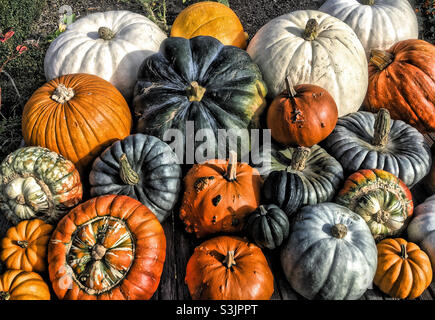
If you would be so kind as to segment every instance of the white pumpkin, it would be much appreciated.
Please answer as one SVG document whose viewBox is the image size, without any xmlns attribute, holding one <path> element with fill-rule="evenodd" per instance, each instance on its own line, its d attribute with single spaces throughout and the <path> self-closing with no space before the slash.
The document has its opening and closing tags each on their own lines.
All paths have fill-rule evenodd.
<svg viewBox="0 0 435 320">
<path fill-rule="evenodd" d="M 430 259 L 432 266 L 432 268 L 435 272 L 435 194 L 428 198 L 422 203 L 415 208 L 412 219 L 407 228 L 408 240 L 417 244 L 427 253 Z"/>
<path fill-rule="evenodd" d="M 368 66 L 364 50 L 358 38 L 352 29 L 342 21 L 323 12 L 312 10 L 300 10 L 276 18 L 270 21 L 259 30 L 249 44 L 247 51 L 255 63 L 259 65 L 268 88 L 269 97 L 273 98 L 285 89 L 285 78 L 289 75 L 293 84 L 315 84 L 327 90 L 333 97 L 337 105 L 340 117 L 352 112 L 358 111 L 364 99 L 368 85 Z M 310 29 L 316 29 L 313 33 Z"/>
<path fill-rule="evenodd" d="M 359 38 L 366 52 L 367 58 L 371 57 L 369 52 L 373 49 L 385 50 L 388 49 L 394 44 L 399 41 L 418 38 L 418 24 L 416 15 L 408 0 L 327 0 L 320 8 L 319 10 L 334 16 L 348 24 L 355 32 Z"/>
<path fill-rule="evenodd" d="M 108 12 L 95 13 L 79 19 L 68 27 L 66 31 L 53 41 L 47 50 L 44 63 L 45 75 L 48 81 L 62 75 L 76 73 L 86 73 L 96 75 L 112 83 L 125 97 L 129 101 L 132 96 L 137 77 L 137 72 L 144 59 L 159 50 L 160 44 L 167 36 L 157 25 L 144 16 L 127 11 L 106 11 Z"/>
</svg>

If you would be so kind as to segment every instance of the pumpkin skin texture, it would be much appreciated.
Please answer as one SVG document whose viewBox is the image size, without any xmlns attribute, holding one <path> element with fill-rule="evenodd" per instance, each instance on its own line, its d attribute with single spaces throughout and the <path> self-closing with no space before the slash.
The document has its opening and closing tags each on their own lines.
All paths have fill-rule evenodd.
<svg viewBox="0 0 435 320">
<path fill-rule="evenodd" d="M 381 109 L 377 115 L 369 112 L 360 111 L 339 119 L 334 130 L 321 144 L 330 154 L 340 162 L 347 173 L 353 173 L 361 169 L 381 169 L 389 172 L 400 178 L 410 189 L 428 174 L 432 160 L 429 146 L 422 135 L 414 128 L 402 121 L 390 119 L 389 112 L 385 109 Z"/>
<path fill-rule="evenodd" d="M 433 160 L 435 157 L 435 144 L 433 144 L 431 149 L 432 151 L 432 165 L 429 174 L 425 177 L 424 182 L 425 187 L 428 189 L 429 193 L 434 194 L 435 194 L 435 161 Z"/>
<path fill-rule="evenodd" d="M 163 228 L 151 210 L 136 200 L 124 195 L 107 195 L 91 199 L 79 205 L 60 221 L 51 238 L 48 249 L 49 274 L 53 289 L 59 299 L 70 300 L 146 300 L 150 299 L 158 287 L 165 259 L 166 249 L 166 240 Z"/>
<path fill-rule="evenodd" d="M 416 207 L 414 211 L 413 217 L 409 224 L 407 230 L 408 240 L 414 242 L 420 246 L 428 255 L 432 264 L 433 271 L 435 271 L 435 194 L 434 194 Z"/>
<path fill-rule="evenodd" d="M 281 263 L 284 273 L 292 288 L 307 299 L 326 300 L 355 300 L 360 298 L 370 286 L 376 271 L 377 261 L 377 252 L 375 242 L 365 222 L 357 215 L 348 209 L 335 203 L 323 203 L 315 205 L 306 206 L 301 209 L 291 231 L 290 236 L 281 250 Z"/>
<path fill-rule="evenodd" d="M 96 75 L 112 83 L 123 95 L 129 102 L 132 96 L 138 69 L 143 60 L 150 55 L 157 52 L 162 41 L 168 37 L 155 23 L 142 15 L 127 11 L 108 11 L 88 15 L 79 19 L 72 24 L 51 43 L 46 53 L 44 63 L 45 76 L 48 81 L 63 75 L 77 73 L 84 73 Z"/>
<path fill-rule="evenodd" d="M 144 61 L 139 71 L 137 84 L 135 88 L 134 109 L 137 116 L 137 131 L 155 136 L 164 141 L 170 140 L 168 128 L 180 130 L 182 134 L 181 141 L 177 142 L 181 150 L 186 151 L 186 159 L 184 163 L 193 164 L 193 158 L 189 160 L 189 154 L 193 155 L 204 142 L 195 140 L 194 135 L 201 129 L 211 133 L 210 142 L 207 134 L 207 141 L 213 149 L 203 160 L 215 158 L 226 159 L 231 148 L 235 151 L 235 147 L 229 147 L 231 139 L 227 137 L 226 144 L 217 142 L 219 138 L 218 129 L 240 131 L 240 138 L 237 142 L 237 152 L 240 159 L 244 155 L 242 145 L 251 140 L 247 128 L 259 127 L 259 117 L 265 106 L 265 97 L 267 90 L 258 67 L 244 50 L 231 46 L 225 46 L 216 39 L 208 36 L 199 36 L 189 40 L 178 37 L 170 37 L 163 42 L 158 53 L 151 56 Z M 186 146 L 186 141 L 190 142 L 194 150 L 190 151 Z M 195 163 L 203 163 L 195 157 Z M 195 127 L 190 129 L 188 121 Z"/>
<path fill-rule="evenodd" d="M 416 15 L 410 4 L 407 0 L 327 0 L 318 10 L 329 14 L 343 21 L 353 29 L 361 42 L 369 59 L 371 49 L 385 50 L 389 48 L 394 44 L 402 40 L 413 39 L 418 39 L 418 24 Z"/>
<path fill-rule="evenodd" d="M 247 50 L 253 61 L 259 66 L 268 89 L 269 98 L 273 99 L 285 89 L 285 78 L 290 75 L 293 85 L 306 84 L 311 84 L 319 86 L 329 92 L 336 102 L 339 117 L 358 110 L 363 102 L 366 93 L 368 76 L 367 61 L 363 47 L 353 30 L 342 21 L 325 13 L 313 10 L 300 10 L 274 18 L 261 28 L 249 43 Z"/>
<path fill-rule="evenodd" d="M 375 239 L 379 241 L 386 237 L 396 236 L 402 232 L 406 227 L 413 212 L 413 204 L 411 192 L 401 180 L 387 171 L 375 169 L 374 170 L 364 169 L 353 174 L 345 181 L 343 189 L 339 191 L 336 200 L 337 203 L 346 207 L 358 214 L 366 221 Z"/>
<path fill-rule="evenodd" d="M 96 76 L 87 74 L 73 74 L 64 76 L 51 80 L 35 91 L 24 107 L 22 125 L 23 136 L 26 145 L 36 145 L 48 148 L 62 155 L 73 162 L 80 173 L 83 181 L 88 181 L 88 176 L 92 162 L 105 148 L 116 140 L 124 138 L 129 135 L 132 124 L 131 113 L 125 100 L 116 88 L 108 82 Z M 71 90 L 64 90 L 65 87 Z"/>
<path fill-rule="evenodd" d="M 244 225 L 244 221 L 245 217 L 259 206 L 261 189 L 263 181 L 257 170 L 251 167 L 246 163 L 237 162 L 237 155 L 231 151 L 229 161 L 215 159 L 207 161 L 202 164 L 196 164 L 189 170 L 184 179 L 185 190 L 180 211 L 180 218 L 184 222 L 187 232 L 194 233 L 199 238 L 209 234 L 220 232 L 231 233 L 241 231 Z"/>
<path fill-rule="evenodd" d="M 378 265 L 374 280 L 374 284 L 380 288 L 383 292 L 395 298 L 404 299 L 414 299 L 420 296 L 424 291 L 432 282 L 432 270 L 429 258 L 425 252 L 421 250 L 416 244 L 407 241 L 401 238 L 394 239 L 385 239 L 377 244 L 378 254 Z"/>
<path fill-rule="evenodd" d="M 266 248 L 272 250 L 280 246 L 285 239 L 289 236 L 289 221 L 286 214 L 280 208 L 273 204 L 268 205 L 262 205 L 249 215 L 245 227 L 251 239 L 261 248 Z"/>
<path fill-rule="evenodd" d="M 8 270 L 0 276 L 0 301 L 3 300 L 50 300 L 50 293 L 48 285 L 45 283 L 40 275 L 34 272 L 30 272 L 21 270 Z"/>
<path fill-rule="evenodd" d="M 139 201 L 150 209 L 156 216 L 160 222 L 164 221 L 176 203 L 181 186 L 182 173 L 177 156 L 167 144 L 155 137 L 141 134 L 133 134 L 122 140 L 117 141 L 103 152 L 95 161 L 89 178 L 91 186 L 90 192 L 92 197 L 108 194 L 121 194 L 129 196 Z"/>
<path fill-rule="evenodd" d="M 369 84 L 363 107 L 368 111 L 375 112 L 381 108 L 386 108 L 390 111 L 392 118 L 404 121 L 416 128 L 423 133 L 435 131 L 435 46 L 423 40 L 405 40 L 397 43 L 385 51 L 373 51 L 369 66 Z"/>
<path fill-rule="evenodd" d="M 334 100 L 330 94 L 325 90 L 317 86 L 307 84 L 299 85 L 293 88 L 289 80 L 287 87 L 287 91 L 280 94 L 273 100 L 267 111 L 267 125 L 271 130 L 271 134 L 274 140 L 285 147 L 294 146 L 301 146 L 310 147 L 318 143 L 327 137 L 333 130 L 337 122 L 338 114 L 338 110 Z"/>
<path fill-rule="evenodd" d="M 241 23 L 235 12 L 225 5 L 220 3 L 207 1 L 193 4 L 181 11 L 175 20 L 171 28 L 171 37 L 181 37 L 190 39 L 196 36 L 210 36 L 216 38 L 225 45 L 232 45 L 244 49 L 246 48 L 248 36 L 244 31 Z"/>
<path fill-rule="evenodd" d="M 270 269 L 266 259 L 259 247 L 242 238 L 226 236 L 221 236 L 209 240 L 196 247 L 194 252 L 187 264 L 185 281 L 193 300 L 269 300 L 274 291 L 273 275 Z"/>
<path fill-rule="evenodd" d="M 50 238 L 53 226 L 39 219 L 21 221 L 18 225 L 9 229 L 8 230 L 0 245 L 0 260 L 5 263 L 6 268 L 18 270 L 29 271 L 42 272 L 46 270 L 47 245 Z"/>
<path fill-rule="evenodd" d="M 23 220 L 37 218 L 51 224 L 55 223 L 73 207 L 81 201 L 83 192 L 80 176 L 73 163 L 60 155 L 48 149 L 40 147 L 25 147 L 16 150 L 7 156 L 2 162 L 0 168 L 0 209 L 9 221 L 16 225 Z"/>
</svg>

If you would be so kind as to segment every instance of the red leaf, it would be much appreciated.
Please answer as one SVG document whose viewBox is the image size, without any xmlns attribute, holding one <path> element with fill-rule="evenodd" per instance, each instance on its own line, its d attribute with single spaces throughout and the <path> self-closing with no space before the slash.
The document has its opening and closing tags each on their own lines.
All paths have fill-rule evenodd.
<svg viewBox="0 0 435 320">
<path fill-rule="evenodd" d="M 8 30 L 4 35 L 2 34 L 0 34 L 0 41 L 3 43 L 9 39 L 14 35 L 14 32 L 12 28 Z"/>
<path fill-rule="evenodd" d="M 18 54 L 21 54 L 25 52 L 28 48 L 26 46 L 22 45 L 18 45 L 16 48 L 16 49 L 18 52 Z"/>
</svg>

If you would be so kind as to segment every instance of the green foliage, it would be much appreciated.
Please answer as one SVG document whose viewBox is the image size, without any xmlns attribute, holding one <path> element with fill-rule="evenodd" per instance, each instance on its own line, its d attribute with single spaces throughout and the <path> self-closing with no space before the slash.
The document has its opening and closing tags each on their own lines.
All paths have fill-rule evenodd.
<svg viewBox="0 0 435 320">
<path fill-rule="evenodd" d="M 0 123 L 0 161 L 2 161 L 7 155 L 15 150 L 19 147 L 22 140 L 21 127 L 21 116 L 16 115 L 8 118 L 1 118 Z"/>
<path fill-rule="evenodd" d="M 54 41 L 59 35 L 65 31 L 66 27 L 75 22 L 76 18 L 76 14 L 72 14 L 70 15 L 64 14 L 62 18 L 62 23 L 59 24 L 58 29 L 55 30 L 51 35 L 47 36 L 47 41 L 50 42 Z"/>
</svg>

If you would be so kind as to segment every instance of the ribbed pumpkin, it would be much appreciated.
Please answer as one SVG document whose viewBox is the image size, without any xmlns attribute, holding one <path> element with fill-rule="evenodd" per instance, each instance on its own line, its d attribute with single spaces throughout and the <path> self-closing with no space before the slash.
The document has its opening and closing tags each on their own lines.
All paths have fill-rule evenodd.
<svg viewBox="0 0 435 320">
<path fill-rule="evenodd" d="M 381 108 L 386 108 L 390 111 L 392 118 L 402 120 L 410 124 L 423 133 L 435 131 L 435 45 L 422 40 L 410 40 L 399 41 L 386 51 L 375 50 L 371 52 L 371 58 L 369 64 L 369 84 L 365 100 L 363 104 L 364 108 L 369 111 L 375 112 Z"/>
<path fill-rule="evenodd" d="M 166 253 L 166 239 L 162 226 L 152 212 L 138 201 L 127 196 L 106 195 L 94 198 L 76 207 L 60 221 L 51 238 L 48 249 L 49 276 L 55 293 L 59 299 L 72 300 L 146 300 L 151 298 L 159 284 Z"/>
<path fill-rule="evenodd" d="M 171 37 L 181 37 L 189 39 L 198 36 L 211 36 L 219 40 L 225 45 L 233 45 L 245 50 L 247 44 L 248 34 L 244 31 L 241 23 L 235 12 L 225 5 L 217 2 L 207 1 L 203 1 L 191 5 L 180 12 L 176 18 L 171 28 Z"/>
<path fill-rule="evenodd" d="M 394 239 L 385 239 L 377 244 L 378 256 L 378 264 L 374 280 L 374 284 L 380 288 L 383 292 L 395 298 L 406 299 L 414 299 L 420 296 L 423 292 L 432 282 L 432 272 L 431 263 L 427 254 L 420 249 L 416 244 L 407 241 L 401 238 Z"/>
<path fill-rule="evenodd" d="M 50 293 L 48 285 L 45 283 L 40 275 L 34 272 L 29 272 L 21 270 L 7 270 L 4 274 L 0 275 L 0 301 L 3 300 L 50 300 Z"/>
<path fill-rule="evenodd" d="M 187 232 L 195 233 L 198 238 L 210 234 L 221 232 L 230 233 L 242 230 L 245 217 L 259 206 L 260 202 L 260 194 L 263 181 L 258 171 L 250 166 L 246 163 L 237 162 L 237 154 L 231 150 L 229 161 L 216 159 L 207 161 L 201 164 L 195 164 L 188 172 L 184 179 L 185 191 L 180 211 L 180 217 L 185 224 Z"/>
<path fill-rule="evenodd" d="M 366 221 L 376 241 L 381 240 L 386 237 L 394 236 L 400 234 L 406 227 L 413 212 L 413 204 L 411 192 L 401 180 L 387 171 L 375 169 L 374 170 L 364 169 L 353 174 L 345 181 L 343 189 L 339 191 L 336 200 L 337 203 L 346 207 L 358 214 Z"/>
<path fill-rule="evenodd" d="M 221 236 L 209 240 L 196 247 L 194 252 L 187 264 L 185 281 L 193 300 L 269 300 L 274 291 L 274 281 L 272 272 L 264 255 L 259 247 L 252 243 L 237 237 Z"/>
<path fill-rule="evenodd" d="M 435 194 L 435 144 L 433 144 L 431 149 L 432 157 L 432 165 L 428 175 L 426 176 L 424 180 L 424 184 L 428 189 L 428 190 L 431 194 Z"/>
<path fill-rule="evenodd" d="M 6 268 L 27 271 L 31 271 L 42 272 L 46 270 L 47 247 L 53 228 L 53 226 L 39 219 L 21 221 L 18 225 L 9 229 L 4 237 L 1 241 L 0 250 L 0 258 L 5 264 Z"/>
<path fill-rule="evenodd" d="M 118 139 L 122 139 L 129 135 L 132 123 L 131 113 L 125 100 L 121 94 L 112 84 L 94 75 L 86 74 L 72 74 L 56 78 L 48 82 L 35 91 L 24 107 L 22 125 L 22 130 L 25 143 L 30 146 L 36 145 L 48 148 L 62 155 L 73 162 L 80 173 L 83 181 L 87 181 L 87 177 L 92 162 L 101 152 L 106 147 Z"/>
</svg>

